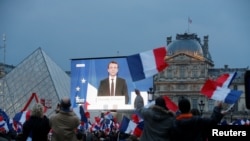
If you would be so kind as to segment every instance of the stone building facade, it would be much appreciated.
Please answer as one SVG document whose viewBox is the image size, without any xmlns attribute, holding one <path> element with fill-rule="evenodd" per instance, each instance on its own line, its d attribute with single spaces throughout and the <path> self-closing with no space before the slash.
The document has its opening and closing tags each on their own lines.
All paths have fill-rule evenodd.
<svg viewBox="0 0 250 141">
<path fill-rule="evenodd" d="M 230 68 L 226 65 L 222 68 L 214 68 L 214 63 L 212 59 L 211 55 L 209 51 L 208 41 L 209 37 L 205 35 L 202 43 L 200 38 L 195 34 L 183 33 L 185 34 L 177 34 L 175 40 L 172 40 L 172 37 L 167 37 L 167 55 L 165 58 L 165 60 L 169 65 L 165 70 L 154 76 L 154 91 L 156 96 L 162 95 L 166 95 L 172 99 L 176 103 L 178 103 L 178 99 L 182 97 L 187 97 L 191 102 L 192 108 L 199 108 L 199 104 L 203 103 L 204 107 L 203 112 L 205 115 L 210 113 L 214 107 L 215 101 L 207 98 L 203 94 L 199 93 L 203 85 L 208 78 L 213 79 L 224 73 L 232 72 L 237 71 L 237 75 L 236 77 L 230 86 L 231 89 L 241 90 L 244 92 L 238 102 L 234 106 L 233 111 L 239 114 L 245 113 L 247 110 L 245 105 L 244 82 L 244 74 L 248 68 Z"/>
</svg>

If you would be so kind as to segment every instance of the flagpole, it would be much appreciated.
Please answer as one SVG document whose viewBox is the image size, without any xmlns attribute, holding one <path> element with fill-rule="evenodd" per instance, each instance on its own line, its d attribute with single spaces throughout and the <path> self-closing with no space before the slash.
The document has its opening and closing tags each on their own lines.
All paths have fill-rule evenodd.
<svg viewBox="0 0 250 141">
<path fill-rule="evenodd" d="M 191 17 L 188 17 L 188 32 L 189 34 L 190 25 L 192 22 L 193 21 L 189 18 Z"/>
</svg>

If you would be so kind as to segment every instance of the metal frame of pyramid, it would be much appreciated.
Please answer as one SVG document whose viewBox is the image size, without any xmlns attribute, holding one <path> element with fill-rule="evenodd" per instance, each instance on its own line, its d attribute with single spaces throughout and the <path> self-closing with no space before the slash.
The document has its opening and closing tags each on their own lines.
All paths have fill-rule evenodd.
<svg viewBox="0 0 250 141">
<path fill-rule="evenodd" d="M 12 118 L 16 113 L 21 111 L 21 109 L 29 99 L 29 98 L 32 93 L 36 93 L 39 98 L 44 99 L 51 99 L 51 109 L 48 109 L 46 113 L 49 116 L 54 113 L 54 111 L 61 98 L 65 96 L 70 96 L 70 76 L 57 65 L 40 47 L 28 56 L 10 72 L 4 77 L 4 81 L 3 85 L 4 89 L 4 98 L 5 99 L 1 100 L 0 107 Z M 30 109 L 36 102 L 32 101 L 27 108 Z"/>
</svg>

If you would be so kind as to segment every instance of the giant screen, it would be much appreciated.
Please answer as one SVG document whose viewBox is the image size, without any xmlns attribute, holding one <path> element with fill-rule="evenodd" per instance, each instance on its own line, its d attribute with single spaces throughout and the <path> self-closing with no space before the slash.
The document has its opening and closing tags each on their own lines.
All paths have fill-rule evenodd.
<svg viewBox="0 0 250 141">
<path fill-rule="evenodd" d="M 133 102 L 135 97 L 134 90 L 139 89 L 144 99 L 144 104 L 147 105 L 147 92 L 149 88 L 153 86 L 153 78 L 151 77 L 139 81 L 133 82 L 130 73 L 127 62 L 126 57 L 103 57 L 99 58 L 94 58 L 72 59 L 71 62 L 71 97 L 72 107 L 76 107 L 80 104 L 86 104 L 88 107 L 88 109 L 101 109 L 99 110 L 108 109 L 133 109 Z M 108 77 L 108 73 L 107 71 L 108 65 L 110 61 L 114 61 L 118 62 L 119 66 L 118 76 L 125 79 L 128 87 L 128 91 L 129 101 L 127 104 L 119 101 L 124 99 L 122 98 L 118 97 L 101 97 L 97 96 L 97 91 L 101 80 Z"/>
</svg>

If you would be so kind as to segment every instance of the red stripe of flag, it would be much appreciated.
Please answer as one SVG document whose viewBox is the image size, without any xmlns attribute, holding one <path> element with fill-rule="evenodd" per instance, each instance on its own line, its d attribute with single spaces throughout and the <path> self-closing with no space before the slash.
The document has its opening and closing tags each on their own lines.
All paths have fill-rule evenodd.
<svg viewBox="0 0 250 141">
<path fill-rule="evenodd" d="M 216 82 L 209 79 L 208 79 L 203 86 L 201 90 L 201 93 L 205 95 L 209 98 L 211 98 L 213 94 L 217 87 L 217 83 Z"/>
<path fill-rule="evenodd" d="M 166 104 L 166 107 L 170 110 L 174 112 L 177 112 L 178 108 L 178 106 L 167 96 L 163 96 L 164 99 Z"/>
<path fill-rule="evenodd" d="M 165 69 L 168 65 L 164 59 L 166 55 L 167 51 L 165 47 L 158 47 L 160 48 L 154 49 L 153 50 L 154 55 L 157 68 L 158 72 L 160 72 Z"/>
<path fill-rule="evenodd" d="M 235 72 L 233 73 L 227 73 L 223 74 L 216 79 L 215 81 L 216 81 L 218 86 L 223 87 L 228 87 L 231 83 L 232 81 L 235 77 L 237 73 Z"/>
</svg>

